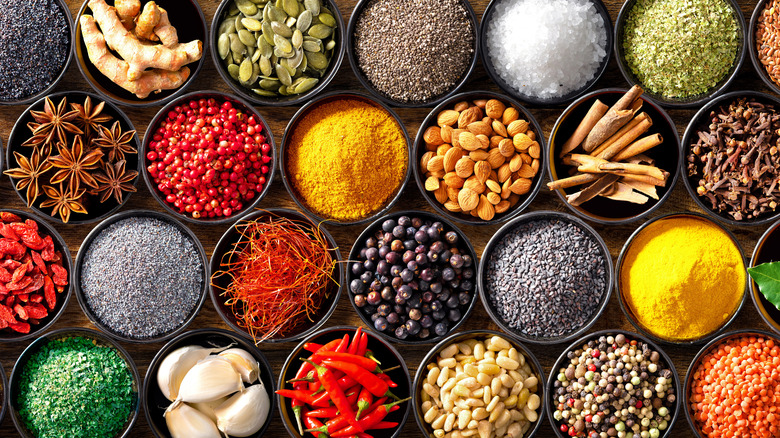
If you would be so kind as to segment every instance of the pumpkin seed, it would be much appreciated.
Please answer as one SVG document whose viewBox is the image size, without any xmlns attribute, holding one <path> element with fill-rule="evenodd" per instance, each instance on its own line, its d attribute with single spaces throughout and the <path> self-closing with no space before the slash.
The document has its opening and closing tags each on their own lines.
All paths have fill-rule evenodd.
<svg viewBox="0 0 780 438">
<path fill-rule="evenodd" d="M 269 22 L 263 22 L 262 25 L 262 35 L 263 37 L 270 46 L 274 46 L 275 45 L 274 40 L 274 33 Z"/>
<path fill-rule="evenodd" d="M 274 78 L 275 79 L 261 79 L 258 84 L 260 87 L 266 90 L 275 90 L 279 88 L 280 82 L 278 79 Z"/>
<path fill-rule="evenodd" d="M 298 17 L 297 25 L 296 27 L 302 32 L 306 32 L 311 25 L 312 19 L 312 13 L 308 10 L 303 11 Z"/>
<path fill-rule="evenodd" d="M 300 65 L 304 57 L 303 50 L 299 49 L 295 49 L 295 55 L 291 58 L 288 59 L 288 63 L 292 68 L 297 69 Z"/>
<path fill-rule="evenodd" d="M 239 71 L 240 69 L 238 65 L 232 63 L 227 66 L 227 70 L 229 74 L 234 80 L 238 80 L 239 78 Z"/>
<path fill-rule="evenodd" d="M 229 34 L 228 36 L 230 45 L 229 46 L 231 51 L 238 53 L 245 53 L 246 47 L 240 40 L 237 34 Z"/>
<path fill-rule="evenodd" d="M 286 20 L 288 16 L 286 12 L 282 9 L 278 8 L 275 6 L 269 3 L 267 7 L 269 9 L 268 16 L 269 17 L 265 17 L 267 21 L 282 21 Z"/>
<path fill-rule="evenodd" d="M 297 70 L 293 67 L 289 65 L 289 59 L 282 59 L 279 64 L 284 68 L 285 68 L 290 75 L 291 77 L 295 75 Z"/>
<path fill-rule="evenodd" d="M 336 28 L 336 22 L 335 18 L 331 15 L 327 13 L 319 13 L 318 17 L 321 23 L 332 28 Z"/>
<path fill-rule="evenodd" d="M 304 5 L 306 10 L 310 11 L 313 16 L 315 16 L 319 15 L 320 11 L 320 1 L 318 0 L 303 0 Z"/>
<path fill-rule="evenodd" d="M 291 40 L 291 42 L 294 48 L 299 49 L 301 48 L 303 41 L 303 36 L 302 32 L 298 29 L 296 29 L 293 33 Z"/>
<path fill-rule="evenodd" d="M 274 33 L 283 37 L 288 38 L 292 37 L 293 33 L 292 29 L 285 24 L 277 21 L 271 21 L 271 27 Z"/>
<path fill-rule="evenodd" d="M 301 94 L 306 92 L 312 89 L 320 80 L 316 78 L 303 78 L 303 80 L 294 88 L 293 92 L 296 94 Z"/>
<path fill-rule="evenodd" d="M 308 66 L 308 61 L 306 57 L 307 56 L 302 56 L 302 60 L 300 65 L 297 68 L 298 71 L 303 72 L 307 72 Z"/>
<path fill-rule="evenodd" d="M 244 59 L 240 66 L 239 73 L 239 80 L 243 82 L 247 82 L 250 78 L 253 72 L 253 67 L 251 61 L 248 59 Z"/>
<path fill-rule="evenodd" d="M 235 26 L 235 20 L 233 19 L 224 19 L 220 25 L 218 33 L 221 35 L 222 34 L 228 34 L 233 33 L 236 31 Z"/>
<path fill-rule="evenodd" d="M 234 3 L 229 6 L 227 16 L 230 17 L 234 16 L 239 13 L 239 10 L 235 3 Z"/>
<path fill-rule="evenodd" d="M 247 46 L 252 46 L 253 48 L 256 44 L 256 39 L 250 31 L 246 29 L 242 29 L 238 31 L 238 37 L 243 44 Z"/>
<path fill-rule="evenodd" d="M 308 31 L 308 35 L 312 36 L 312 37 L 320 39 L 324 39 L 328 37 L 332 34 L 332 28 L 323 24 L 317 24 L 310 27 Z"/>
<path fill-rule="evenodd" d="M 318 39 L 318 41 L 303 41 L 303 42 L 302 46 L 305 51 L 312 52 L 319 52 L 321 49 L 321 44 Z"/>
<path fill-rule="evenodd" d="M 261 5 L 266 3 L 268 1 L 266 0 L 249 0 L 253 3 L 257 5 Z"/>
<path fill-rule="evenodd" d="M 258 49 L 256 50 L 255 50 L 251 57 L 251 59 L 253 63 L 257 63 L 261 57 L 262 55 L 261 51 Z"/>
<path fill-rule="evenodd" d="M 234 58 L 233 60 L 232 52 L 228 52 L 228 54 L 226 58 L 224 60 L 225 64 L 227 65 L 235 63 Z"/>
<path fill-rule="evenodd" d="M 282 2 L 283 8 L 286 13 L 291 16 L 297 17 L 299 13 L 299 6 L 297 0 L 283 0 Z"/>
<path fill-rule="evenodd" d="M 269 58 L 265 56 L 261 56 L 259 61 L 259 65 L 261 73 L 265 76 L 269 76 L 272 75 L 273 71 Z"/>
<path fill-rule="evenodd" d="M 288 52 L 284 52 L 278 47 L 277 46 L 274 50 L 274 55 L 281 59 L 292 58 L 294 55 L 294 51 Z"/>
<path fill-rule="evenodd" d="M 292 28 L 296 23 L 297 21 L 298 20 L 294 17 L 288 17 L 285 23 L 287 26 Z"/>
<path fill-rule="evenodd" d="M 228 35 L 224 33 L 219 35 L 217 46 L 219 55 L 221 59 L 225 59 L 229 53 L 230 49 L 230 41 Z"/>
<path fill-rule="evenodd" d="M 236 0 L 237 6 L 240 12 L 246 15 L 254 15 L 257 11 L 257 6 L 249 0 Z"/>
<path fill-rule="evenodd" d="M 287 69 L 280 64 L 276 64 L 275 69 L 276 74 L 282 84 L 287 85 L 291 85 L 292 79 Z"/>
<path fill-rule="evenodd" d="M 240 21 L 246 28 L 247 29 L 253 31 L 260 31 L 262 28 L 262 23 L 259 21 L 255 19 L 251 18 L 244 18 Z"/>
<path fill-rule="evenodd" d="M 261 96 L 268 97 L 276 97 L 277 93 L 271 91 L 260 89 L 255 89 L 252 89 L 252 91 Z"/>
<path fill-rule="evenodd" d="M 287 53 L 292 52 L 293 48 L 291 42 L 287 39 L 275 33 L 274 38 L 275 47 L 279 48 L 282 52 Z"/>
<path fill-rule="evenodd" d="M 288 90 L 286 86 L 284 85 L 283 85 L 279 87 L 278 92 L 280 95 L 287 96 L 291 94 L 291 93 L 286 90 Z"/>
<path fill-rule="evenodd" d="M 257 46 L 262 56 L 269 57 L 271 56 L 273 51 L 273 47 L 266 41 L 266 39 L 261 36 L 260 35 L 257 39 Z"/>
<path fill-rule="evenodd" d="M 237 31 L 243 29 L 245 29 L 245 27 L 242 22 L 241 24 L 241 19 L 244 18 L 240 15 L 239 15 L 234 18 L 234 23 L 236 30 Z"/>
<path fill-rule="evenodd" d="M 336 44 L 335 40 L 331 39 L 326 43 L 325 48 L 325 50 L 332 50 L 335 48 Z"/>
<path fill-rule="evenodd" d="M 328 65 L 328 58 L 323 54 L 319 52 L 305 52 L 306 57 L 310 66 L 316 69 L 320 70 L 324 70 Z"/>
</svg>

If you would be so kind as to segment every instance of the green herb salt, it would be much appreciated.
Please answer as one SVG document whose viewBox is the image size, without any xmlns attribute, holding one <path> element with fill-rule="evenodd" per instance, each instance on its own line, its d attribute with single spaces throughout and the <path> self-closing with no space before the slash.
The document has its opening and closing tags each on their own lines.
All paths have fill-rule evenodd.
<svg viewBox="0 0 780 438">
<path fill-rule="evenodd" d="M 670 98 L 686 98 L 706 93 L 728 74 L 735 61 L 741 42 L 738 24 L 732 7 L 724 0 L 638 0 L 627 17 L 622 44 L 627 65 L 645 88 L 653 93 Z"/>
<path fill-rule="evenodd" d="M 133 378 L 123 358 L 113 348 L 97 345 L 91 338 L 73 337 L 50 341 L 33 354 L 25 365 L 20 379 L 18 399 L 19 413 L 26 427 L 38 438 L 59 438 L 63 437 L 78 438 L 112 438 L 120 432 L 137 404 L 137 394 L 133 389 Z"/>
</svg>

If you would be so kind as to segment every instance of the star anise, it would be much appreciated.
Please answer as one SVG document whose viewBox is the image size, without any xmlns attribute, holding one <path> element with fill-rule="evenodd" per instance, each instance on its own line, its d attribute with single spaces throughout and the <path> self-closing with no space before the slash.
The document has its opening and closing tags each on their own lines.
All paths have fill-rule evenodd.
<svg viewBox="0 0 780 438">
<path fill-rule="evenodd" d="M 45 135 L 45 143 L 57 142 L 67 144 L 67 140 L 66 133 L 77 134 L 84 134 L 81 130 L 71 122 L 77 117 L 78 111 L 73 110 L 66 113 L 67 98 L 63 97 L 59 104 L 55 107 L 51 99 L 46 97 L 43 111 L 30 111 L 30 113 L 37 123 L 37 126 L 33 125 L 33 136 Z"/>
<path fill-rule="evenodd" d="M 7 170 L 3 173 L 18 181 L 15 188 L 20 191 L 27 188 L 26 196 L 28 207 L 31 207 L 39 195 L 39 178 L 45 173 L 50 170 L 52 166 L 47 160 L 42 158 L 38 153 L 34 152 L 29 160 L 23 155 L 17 152 L 13 152 L 19 167 Z"/>
<path fill-rule="evenodd" d="M 102 112 L 105 105 L 103 101 L 93 107 L 90 96 L 87 96 L 83 105 L 74 103 L 70 104 L 71 108 L 77 112 L 74 122 L 78 126 L 83 130 L 84 134 L 89 140 L 95 133 L 99 132 L 99 128 L 102 124 L 112 120 L 112 116 L 109 115 Z"/>
<path fill-rule="evenodd" d="M 64 224 L 68 222 L 72 212 L 86 214 L 87 212 L 80 200 L 85 192 L 85 189 L 74 191 L 64 188 L 61 182 L 58 189 L 48 185 L 43 186 L 44 193 L 50 198 L 41 203 L 41 208 L 53 207 L 51 216 L 59 215 Z"/>
<path fill-rule="evenodd" d="M 112 162 L 118 161 L 124 159 L 124 154 L 130 154 L 137 153 L 136 149 L 132 147 L 130 143 L 135 135 L 136 130 L 127 131 L 123 133 L 119 121 L 115 121 L 110 129 L 104 126 L 100 126 L 98 137 L 93 140 L 93 145 L 100 148 L 108 149 L 108 159 Z"/>
<path fill-rule="evenodd" d="M 97 188 L 97 183 L 89 171 L 97 168 L 103 155 L 102 151 L 98 149 L 85 152 L 83 142 L 81 136 L 74 136 L 73 145 L 70 149 L 62 144 L 58 145 L 59 155 L 47 158 L 50 164 L 59 169 L 52 177 L 50 182 L 53 184 L 60 183 L 67 180 L 70 191 L 75 192 L 84 184 L 93 188 Z"/>
<path fill-rule="evenodd" d="M 99 184 L 95 192 L 100 195 L 100 202 L 102 203 L 109 199 L 112 195 L 120 205 L 123 201 L 123 194 L 126 192 L 135 192 L 138 190 L 130 183 L 137 177 L 138 172 L 133 170 L 129 171 L 125 171 L 126 161 L 122 159 L 114 164 L 106 164 L 104 167 L 104 173 L 99 173 L 94 176 Z"/>
</svg>

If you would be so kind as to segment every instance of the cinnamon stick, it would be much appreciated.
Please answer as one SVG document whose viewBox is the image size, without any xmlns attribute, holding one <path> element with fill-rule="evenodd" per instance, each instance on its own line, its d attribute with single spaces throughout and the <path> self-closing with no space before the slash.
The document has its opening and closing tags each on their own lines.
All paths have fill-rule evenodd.
<svg viewBox="0 0 780 438">
<path fill-rule="evenodd" d="M 640 136 L 649 130 L 652 125 L 652 120 L 648 118 L 641 121 L 599 154 L 598 157 L 607 160 L 620 161 L 613 158 L 616 155 Z"/>
<path fill-rule="evenodd" d="M 643 93 L 643 89 L 638 85 L 634 85 L 619 100 L 613 105 L 612 109 L 616 110 L 620 110 L 624 109 L 629 108 L 634 101 Z"/>
<path fill-rule="evenodd" d="M 645 175 L 628 174 L 620 175 L 625 180 L 631 180 L 643 182 L 657 186 L 662 187 L 666 187 L 666 180 L 668 177 L 668 173 L 664 172 L 664 179 L 658 179 L 651 176 Z"/>
<path fill-rule="evenodd" d="M 624 201 L 633 203 L 638 204 L 643 204 L 647 202 L 649 198 L 644 195 L 633 190 L 633 188 L 623 183 L 618 182 L 614 184 L 615 190 L 614 192 L 610 194 L 605 196 L 609 199 L 620 201 Z"/>
<path fill-rule="evenodd" d="M 571 136 L 562 146 L 560 154 L 561 157 L 567 154 L 579 146 L 596 124 L 606 113 L 609 108 L 608 106 L 597 99 L 593 104 L 584 117 Z"/>
<path fill-rule="evenodd" d="M 658 133 L 638 139 L 626 147 L 611 158 L 614 161 L 622 161 L 645 152 L 662 143 L 664 138 L 659 134 Z"/>
<path fill-rule="evenodd" d="M 612 145 L 615 141 L 624 135 L 642 121 L 649 118 L 648 113 L 642 112 L 635 117 L 619 130 L 600 145 L 589 153 L 594 156 L 597 156 L 603 152 L 607 148 Z"/>
<path fill-rule="evenodd" d="M 657 167 L 630 163 L 624 163 L 608 162 L 597 165 L 597 169 L 609 173 L 621 174 L 646 175 L 658 179 L 664 179 L 665 177 L 663 171 Z M 582 171 L 581 167 L 579 170 Z"/>
<path fill-rule="evenodd" d="M 630 121 L 633 116 L 641 105 L 634 104 L 634 101 L 641 95 L 643 91 L 641 87 L 635 85 L 615 103 L 599 121 L 590 132 L 584 140 L 582 144 L 584 150 L 590 152 Z"/>
<path fill-rule="evenodd" d="M 595 181 L 600 177 L 596 174 L 578 174 L 573 176 L 553 181 L 547 183 L 549 190 L 564 189 L 580 185 L 589 183 Z"/>
<path fill-rule="evenodd" d="M 619 179 L 619 175 L 603 175 L 590 185 L 584 189 L 567 197 L 567 202 L 574 206 L 578 206 L 597 196 L 608 188 Z"/>
<path fill-rule="evenodd" d="M 645 195 L 657 200 L 659 199 L 655 185 L 636 180 L 621 178 L 620 182 Z"/>
</svg>

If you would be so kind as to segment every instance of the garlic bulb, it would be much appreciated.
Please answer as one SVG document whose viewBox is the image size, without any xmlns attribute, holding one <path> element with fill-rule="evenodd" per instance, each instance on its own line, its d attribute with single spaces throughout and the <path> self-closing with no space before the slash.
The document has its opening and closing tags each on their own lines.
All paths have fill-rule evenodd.
<svg viewBox="0 0 780 438">
<path fill-rule="evenodd" d="M 256 381 L 259 375 L 259 364 L 251 354 L 245 350 L 238 348 L 233 348 L 220 352 L 218 356 L 226 359 L 232 363 L 235 368 L 241 375 L 243 381 L 250 384 Z"/>
<path fill-rule="evenodd" d="M 162 361 L 159 366 L 157 374 L 157 382 L 159 387 L 163 394 L 168 400 L 173 401 L 177 399 L 180 385 L 185 375 L 194 365 L 208 356 L 212 353 L 225 350 L 221 348 L 206 348 L 194 345 L 179 348 L 168 354 Z"/>
<path fill-rule="evenodd" d="M 243 390 L 243 384 L 240 375 L 229 361 L 217 356 L 209 356 L 200 361 L 191 368 L 184 377 L 179 388 L 177 400 L 193 403 L 208 402 Z"/>
<path fill-rule="evenodd" d="M 215 409 L 228 400 L 227 396 L 211 401 L 207 402 L 195 403 L 190 403 L 191 406 L 207 416 L 216 424 L 217 418 L 215 413 Z"/>
<path fill-rule="evenodd" d="M 175 401 L 164 413 L 166 423 L 172 438 L 221 438 L 220 434 L 214 422 L 204 414 L 190 406 L 180 401 Z"/>
<path fill-rule="evenodd" d="M 249 436 L 259 431 L 265 422 L 269 413 L 270 405 L 269 395 L 261 382 L 248 388 L 242 392 L 231 397 L 216 409 L 215 413 L 217 417 L 217 426 L 219 430 L 228 435 L 239 437 L 244 437 Z"/>
</svg>

